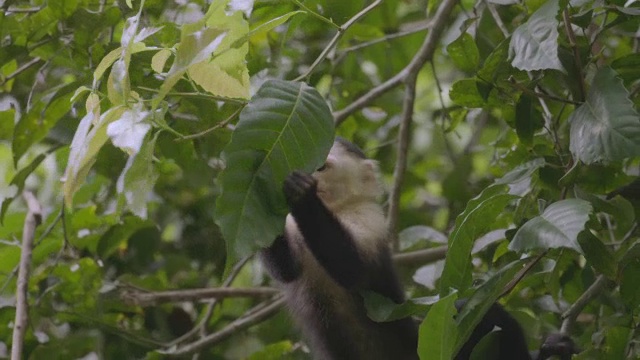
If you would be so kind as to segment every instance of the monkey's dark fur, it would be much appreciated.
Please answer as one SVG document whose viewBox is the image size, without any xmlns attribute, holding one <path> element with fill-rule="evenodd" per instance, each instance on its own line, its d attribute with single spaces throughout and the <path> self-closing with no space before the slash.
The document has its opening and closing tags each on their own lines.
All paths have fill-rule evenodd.
<svg viewBox="0 0 640 360">
<path fill-rule="evenodd" d="M 278 237 L 271 247 L 263 251 L 262 258 L 272 276 L 281 283 L 290 309 L 309 342 L 313 356 L 317 359 L 383 360 L 394 359 L 417 359 L 417 328 L 410 318 L 381 323 L 374 322 L 367 316 L 360 290 L 374 291 L 398 303 L 404 302 L 404 293 L 393 267 L 387 241 L 387 231 L 384 213 L 377 201 L 381 193 L 377 178 L 378 172 L 375 162 L 366 158 L 360 149 L 345 140 L 337 139 L 324 166 L 312 175 L 296 171 L 286 178 L 284 191 L 290 210 L 284 236 Z"/>
</svg>

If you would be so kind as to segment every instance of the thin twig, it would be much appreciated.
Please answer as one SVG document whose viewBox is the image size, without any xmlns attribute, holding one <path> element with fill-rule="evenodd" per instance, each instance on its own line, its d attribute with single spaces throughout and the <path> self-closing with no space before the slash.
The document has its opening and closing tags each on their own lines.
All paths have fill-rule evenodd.
<svg viewBox="0 0 640 360">
<path fill-rule="evenodd" d="M 399 250 L 399 244 L 397 234 L 397 225 L 399 214 L 399 208 L 400 196 L 405 174 L 406 173 L 411 123 L 413 119 L 413 111 L 416 92 L 417 72 L 412 72 L 413 76 L 409 76 L 406 81 L 403 108 L 398 136 L 397 155 L 395 163 L 393 176 L 394 180 L 389 196 L 388 202 L 389 206 L 387 218 L 387 225 L 392 238 L 392 243 L 395 250 Z"/>
<path fill-rule="evenodd" d="M 230 337 L 236 333 L 241 331 L 265 320 L 278 312 L 284 303 L 284 298 L 280 296 L 267 302 L 268 306 L 257 305 L 262 307 L 261 310 L 252 312 L 250 316 L 244 316 L 235 320 L 219 331 L 201 338 L 194 342 L 181 347 L 175 350 L 171 351 L 162 352 L 163 354 L 171 356 L 179 356 L 191 354 L 207 347 L 217 344 Z"/>
<path fill-rule="evenodd" d="M 243 105 L 247 103 L 247 100 L 217 96 L 209 94 L 198 92 L 169 92 L 166 96 L 191 97 L 196 97 L 215 100 L 224 102 L 240 104 Z M 138 89 L 155 93 L 161 92 L 158 89 L 139 86 L 138 85 Z"/>
<path fill-rule="evenodd" d="M 41 206 L 33 194 L 28 191 L 24 191 L 23 196 L 28 208 L 23 228 L 21 256 L 19 266 L 16 294 L 16 311 L 13 330 L 12 352 L 11 360 L 21 360 L 23 347 L 24 337 L 28 321 L 28 285 L 30 274 L 32 251 L 36 227 L 42 222 L 42 211 Z"/>
<path fill-rule="evenodd" d="M 409 64 L 398 73 L 383 83 L 375 87 L 343 109 L 338 111 L 334 112 L 334 120 L 337 126 L 355 112 L 363 108 L 382 95 L 404 82 L 407 77 L 416 69 L 420 69 L 424 64 L 432 58 L 438 44 L 438 41 L 441 35 L 447 27 L 448 18 L 452 11 L 458 0 L 444 0 L 439 7 L 433 19 L 431 30 L 415 56 Z"/>
<path fill-rule="evenodd" d="M 610 281 L 603 275 L 599 275 L 594 283 L 571 305 L 569 309 L 562 314 L 563 321 L 560 332 L 563 334 L 568 334 L 575 322 L 578 316 L 587 304 L 600 294 L 606 288 Z"/>
<path fill-rule="evenodd" d="M 3 80 L 0 84 L 0 86 L 4 85 L 7 82 L 19 75 L 23 72 L 27 70 L 41 61 L 41 57 L 37 57 L 24 64 L 19 68 L 15 70 L 15 71 L 3 78 Z"/>
<path fill-rule="evenodd" d="M 513 289 L 536 264 L 549 252 L 546 250 L 540 254 L 527 263 L 514 277 L 503 289 L 502 293 L 500 294 L 500 298 L 511 292 Z"/>
<path fill-rule="evenodd" d="M 199 333 L 204 333 L 208 324 L 212 317 L 216 306 L 219 302 L 218 299 L 213 299 L 207 306 L 201 319 L 195 327 L 188 332 L 170 342 L 165 348 L 169 348 L 181 343 L 187 339 L 189 339 Z M 237 263 L 229 273 L 229 274 L 222 284 L 222 287 L 229 287 L 233 282 L 243 268 L 253 256 L 247 256 Z"/>
<path fill-rule="evenodd" d="M 292 0 L 292 2 L 309 14 L 314 17 L 331 26 L 334 28 L 339 29 L 340 27 L 332 21 L 331 20 L 326 18 L 312 10 L 305 5 L 301 2 L 297 0 Z"/>
<path fill-rule="evenodd" d="M 13 13 L 35 13 L 40 11 L 43 7 L 37 7 L 21 8 L 11 7 L 6 10 L 7 15 L 8 14 Z"/>
<path fill-rule="evenodd" d="M 224 127 L 236 118 L 240 113 L 244 107 L 241 107 L 238 109 L 226 119 L 220 122 L 214 126 L 208 129 L 198 133 L 184 136 L 180 138 L 176 139 L 176 141 L 181 141 L 188 140 L 204 136 L 211 132 Z"/>
<path fill-rule="evenodd" d="M 394 170 L 394 182 L 389 195 L 389 207 L 387 219 L 388 228 L 391 234 L 397 234 L 396 230 L 399 213 L 399 203 L 401 190 L 407 166 L 407 155 L 409 146 L 411 122 L 413 118 L 414 105 L 415 101 L 417 77 L 419 72 L 427 61 L 431 60 L 436 48 L 438 37 L 443 30 L 444 26 L 439 26 L 448 16 L 456 2 L 455 0 L 446 0 L 441 5 L 435 16 L 433 28 L 426 38 L 421 48 L 408 65 L 399 73 L 404 75 L 402 79 L 405 85 L 405 94 L 403 104 L 403 108 L 398 136 L 397 155 Z M 397 235 L 393 235 L 392 240 L 393 245 L 396 250 L 400 247 L 397 240 Z"/>
<path fill-rule="evenodd" d="M 578 75 L 579 87 L 579 101 L 582 102 L 585 100 L 586 88 L 584 80 L 584 76 L 582 68 L 582 64 L 579 50 L 577 44 L 574 32 L 573 31 L 568 8 L 565 8 L 562 13 L 566 32 L 569 40 L 569 44 L 572 49 L 574 56 L 574 64 Z"/>
<path fill-rule="evenodd" d="M 430 29 L 432 25 L 432 21 L 429 21 L 424 24 L 418 26 L 413 29 L 390 34 L 384 36 L 376 39 L 360 43 L 340 50 L 340 54 L 342 55 L 368 47 L 379 43 L 414 34 L 423 31 Z"/>
<path fill-rule="evenodd" d="M 376 0 L 368 6 L 359 12 L 350 19 L 344 24 L 339 27 L 337 32 L 326 47 L 323 50 L 316 60 L 312 63 L 305 73 L 297 77 L 294 81 L 300 81 L 308 77 L 321 62 L 326 58 L 329 53 L 333 49 L 344 32 L 351 26 L 380 4 L 383 0 Z"/>
</svg>

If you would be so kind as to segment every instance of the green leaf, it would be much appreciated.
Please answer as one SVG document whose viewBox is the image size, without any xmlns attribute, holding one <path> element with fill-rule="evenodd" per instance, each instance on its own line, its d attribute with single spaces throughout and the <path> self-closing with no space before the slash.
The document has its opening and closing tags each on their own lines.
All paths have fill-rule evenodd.
<svg viewBox="0 0 640 360">
<path fill-rule="evenodd" d="M 532 160 L 521 164 L 517 166 L 510 171 L 502 177 L 496 180 L 494 184 L 515 184 L 519 183 L 523 181 L 528 181 L 536 170 L 546 165 L 545 158 L 536 158 Z"/>
<path fill-rule="evenodd" d="M 286 359 L 288 354 L 294 351 L 293 345 L 290 340 L 287 340 L 267 345 L 262 349 L 252 354 L 248 357 L 248 360 L 277 360 Z"/>
<path fill-rule="evenodd" d="M 159 51 L 153 56 L 151 65 L 152 69 L 158 73 L 163 73 L 164 67 L 168 59 L 172 54 L 172 52 L 168 49 L 163 49 Z"/>
<path fill-rule="evenodd" d="M 55 17 L 59 20 L 63 20 L 69 17 L 74 13 L 80 3 L 76 0 L 51 0 L 46 3 L 51 10 Z"/>
<path fill-rule="evenodd" d="M 509 50 L 510 58 L 512 58 L 512 66 L 525 71 L 531 71 L 547 69 L 555 69 L 565 72 L 558 56 L 558 32 L 557 28 L 558 24 L 556 17 L 559 11 L 558 0 L 549 0 L 534 13 L 527 22 L 519 26 L 514 32 L 511 38 Z"/>
<path fill-rule="evenodd" d="M 213 3 L 207 15 L 207 26 L 219 29 L 224 29 L 226 33 L 212 59 L 195 64 L 188 69 L 189 76 L 207 91 L 217 96 L 233 98 L 241 98 L 245 99 L 249 97 L 249 74 L 245 59 L 249 51 L 248 41 L 249 25 L 240 10 L 229 14 L 222 5 L 224 0 L 215 5 Z"/>
<path fill-rule="evenodd" d="M 634 308 L 640 303 L 640 260 L 636 259 L 636 260 L 627 264 L 621 269 L 620 292 L 622 299 L 627 306 Z"/>
<path fill-rule="evenodd" d="M 456 340 L 455 353 L 459 351 L 471 335 L 473 331 L 493 304 L 497 301 L 506 286 L 513 280 L 515 276 L 523 267 L 526 263 L 528 259 L 522 259 L 506 265 L 479 287 L 467 301 L 456 318 L 458 332 L 458 336 Z"/>
<path fill-rule="evenodd" d="M 62 117 L 68 113 L 71 107 L 70 100 L 77 85 L 71 84 L 65 86 L 57 91 L 53 99 L 48 102 L 42 100 L 38 101 L 36 105 L 31 108 L 28 113 L 19 120 L 14 129 L 12 147 L 14 159 L 14 163 L 16 167 L 20 159 L 29 148 L 29 147 L 45 138 L 49 131 Z"/>
<path fill-rule="evenodd" d="M 478 81 L 474 79 L 463 79 L 457 81 L 453 84 L 449 94 L 452 101 L 457 104 L 465 107 L 474 108 L 483 108 L 486 104 L 486 100 L 481 94 L 478 85 Z"/>
<path fill-rule="evenodd" d="M 629 95 L 620 80 L 616 78 L 614 71 L 607 67 L 603 67 L 595 75 L 585 103 L 576 109 L 569 117 L 570 127 L 570 149 L 574 157 L 587 164 L 602 162 L 620 161 L 629 157 L 640 156 L 640 118 L 633 107 L 633 103 L 628 99 Z"/>
<path fill-rule="evenodd" d="M 457 298 L 457 293 L 454 292 L 442 298 L 432 306 L 419 328 L 418 353 L 420 359 L 425 360 L 448 360 L 453 359 L 454 353 L 455 342 L 458 336 L 458 328 L 454 319 L 457 313 L 454 304 Z"/>
<path fill-rule="evenodd" d="M 612 279 L 616 277 L 617 267 L 616 259 L 613 254 L 603 242 L 589 231 L 581 231 L 578 236 L 578 242 L 588 263 L 595 268 L 598 272 L 603 274 Z"/>
<path fill-rule="evenodd" d="M 124 197 L 129 210 L 137 216 L 143 219 L 147 219 L 147 199 L 153 188 L 158 177 L 157 172 L 153 164 L 153 156 L 157 135 L 148 141 L 143 142 L 144 135 L 142 135 L 138 149 L 131 154 L 123 170 L 118 179 L 116 186 L 118 193 Z"/>
<path fill-rule="evenodd" d="M 71 144 L 71 149 L 64 177 L 63 191 L 66 205 L 71 207 L 72 203 L 73 195 L 83 183 L 96 158 L 99 151 L 108 139 L 106 130 L 108 125 L 119 118 L 127 109 L 120 106 L 108 110 L 97 118 L 97 113 L 89 112 L 80 122 L 77 129 Z"/>
<path fill-rule="evenodd" d="M 293 16 L 299 14 L 304 14 L 304 11 L 294 11 L 267 21 L 256 26 L 249 32 L 248 37 L 257 37 L 263 35 L 286 22 Z"/>
<path fill-rule="evenodd" d="M 365 307 L 367 311 L 367 316 L 376 322 L 387 322 L 405 318 L 425 311 L 427 306 L 427 305 L 409 300 L 401 304 L 397 304 L 392 300 L 373 291 L 362 291 L 361 294 L 363 298 Z"/>
<path fill-rule="evenodd" d="M 446 295 L 451 289 L 464 290 L 471 284 L 471 253 L 475 239 L 498 226 L 495 222 L 495 218 L 501 213 L 509 202 L 518 197 L 505 193 L 506 185 L 494 185 L 485 189 L 481 194 L 469 201 L 464 212 L 456 218 L 455 227 L 449 238 L 449 247 L 440 283 L 440 295 Z"/>
<path fill-rule="evenodd" d="M 97 250 L 97 254 L 100 258 L 104 259 L 109 257 L 119 249 L 126 249 L 128 240 L 133 234 L 142 229 L 155 226 L 152 222 L 140 219 L 140 218 L 132 216 L 126 216 L 121 223 L 112 227 L 102 236 L 98 242 Z"/>
<path fill-rule="evenodd" d="M 267 246 L 282 232 L 286 210 L 281 188 L 283 180 L 290 172 L 297 169 L 311 172 L 324 162 L 333 142 L 334 125 L 331 113 L 324 100 L 316 90 L 303 83 L 280 81 L 269 81 L 264 84 L 242 112 L 230 143 L 224 148 L 223 156 L 227 166 L 220 178 L 222 193 L 216 204 L 216 219 L 227 242 L 228 257 L 246 255 L 259 246 Z"/>
<path fill-rule="evenodd" d="M 578 199 L 569 199 L 556 202 L 547 207 L 541 215 L 530 220 L 518 229 L 512 241 L 509 245 L 509 249 L 515 251 L 524 251 L 539 248 L 545 249 L 567 247 L 582 253 L 582 250 L 577 241 L 578 234 L 585 229 L 585 225 L 592 210 L 590 203 L 586 201 Z"/>
<path fill-rule="evenodd" d="M 518 137 L 522 143 L 528 146 L 532 145 L 535 132 L 541 129 L 544 125 L 542 115 L 537 109 L 531 97 L 524 95 L 519 100 L 516 106 L 515 124 Z"/>
<path fill-rule="evenodd" d="M 460 69 L 467 72 L 473 72 L 477 69 L 479 62 L 479 52 L 474 39 L 470 34 L 463 32 L 458 39 L 455 40 L 447 46 L 447 51 L 453 62 Z"/>
<path fill-rule="evenodd" d="M 636 53 L 632 53 L 622 57 L 615 60 L 611 63 L 611 66 L 622 79 L 626 84 L 630 84 L 639 79 L 640 79 L 640 54 Z"/>
<path fill-rule="evenodd" d="M 16 195 L 22 193 L 26 179 L 40 164 L 48 155 L 60 148 L 60 146 L 56 146 L 46 152 L 37 156 L 27 165 L 18 171 L 11 180 L 9 188 L 9 193 L 5 194 L 0 194 L 0 202 L 2 205 L 0 209 L 0 224 L 3 222 L 6 211 Z"/>
</svg>

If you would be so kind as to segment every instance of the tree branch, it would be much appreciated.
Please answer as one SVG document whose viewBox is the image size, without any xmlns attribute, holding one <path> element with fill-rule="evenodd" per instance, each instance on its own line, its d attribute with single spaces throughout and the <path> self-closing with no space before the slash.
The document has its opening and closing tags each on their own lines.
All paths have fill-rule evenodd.
<svg viewBox="0 0 640 360">
<path fill-rule="evenodd" d="M 599 275 L 594 283 L 571 305 L 569 309 L 562 314 L 563 321 L 560 332 L 563 334 L 568 334 L 575 322 L 578 316 L 587 304 L 596 297 L 606 288 L 610 281 L 603 275 Z"/>
<path fill-rule="evenodd" d="M 204 337 L 192 343 L 188 344 L 173 351 L 162 352 L 163 354 L 171 356 L 179 356 L 191 354 L 205 348 L 221 342 L 225 340 L 234 334 L 252 326 L 265 320 L 278 312 L 285 302 L 283 297 L 278 297 L 270 301 L 259 305 L 249 311 L 249 315 L 244 316 L 233 321 L 219 331 Z"/>
<path fill-rule="evenodd" d="M 394 262 L 399 265 L 404 266 L 408 266 L 423 265 L 431 263 L 445 258 L 448 247 L 447 245 L 437 247 L 433 248 L 414 251 L 412 252 L 395 254 L 393 257 Z"/>
<path fill-rule="evenodd" d="M 299 81 L 308 77 L 321 62 L 326 58 L 329 53 L 335 46 L 342 35 L 346 30 L 356 22 L 363 17 L 377 6 L 383 1 L 381 0 L 376 0 L 368 6 L 355 15 L 344 24 L 338 28 L 338 30 L 327 46 L 326 46 L 318 57 L 307 70 L 305 73 L 297 77 L 294 81 Z M 300 5 L 302 4 L 296 2 Z"/>
<path fill-rule="evenodd" d="M 33 243 L 37 226 L 42 222 L 42 211 L 41 206 L 33 194 L 28 191 L 24 191 L 23 196 L 28 208 L 23 228 L 21 256 L 19 265 L 16 294 L 16 311 L 13 330 L 12 351 L 11 360 L 18 360 L 22 359 L 22 354 L 25 331 L 28 321 L 28 289 Z"/>
<path fill-rule="evenodd" d="M 169 302 L 194 301 L 213 299 L 223 299 L 233 297 L 249 297 L 253 298 L 268 297 L 278 294 L 279 290 L 275 288 L 268 287 L 236 288 L 223 287 L 221 288 L 203 288 L 183 290 L 148 292 L 137 290 L 127 289 L 121 293 L 122 300 L 130 305 L 145 306 L 151 306 Z"/>
<path fill-rule="evenodd" d="M 343 109 L 334 113 L 334 120 L 337 126 L 344 121 L 349 116 L 355 112 L 363 108 L 377 98 L 406 80 L 413 72 L 417 73 L 424 64 L 432 58 L 436 48 L 439 39 L 446 27 L 448 18 L 457 2 L 457 0 L 444 0 L 441 4 L 436 13 L 432 22 L 431 30 L 425 39 L 421 47 L 410 63 L 397 74 L 381 84 L 375 87 Z"/>
</svg>

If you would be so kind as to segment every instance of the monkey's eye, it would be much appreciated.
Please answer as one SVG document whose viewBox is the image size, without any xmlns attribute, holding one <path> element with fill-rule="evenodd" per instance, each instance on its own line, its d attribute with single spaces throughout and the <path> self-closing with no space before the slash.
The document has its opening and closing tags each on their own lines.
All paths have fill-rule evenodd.
<svg viewBox="0 0 640 360">
<path fill-rule="evenodd" d="M 324 163 L 321 167 L 316 170 L 320 172 L 321 172 L 327 169 L 327 163 Z"/>
</svg>

